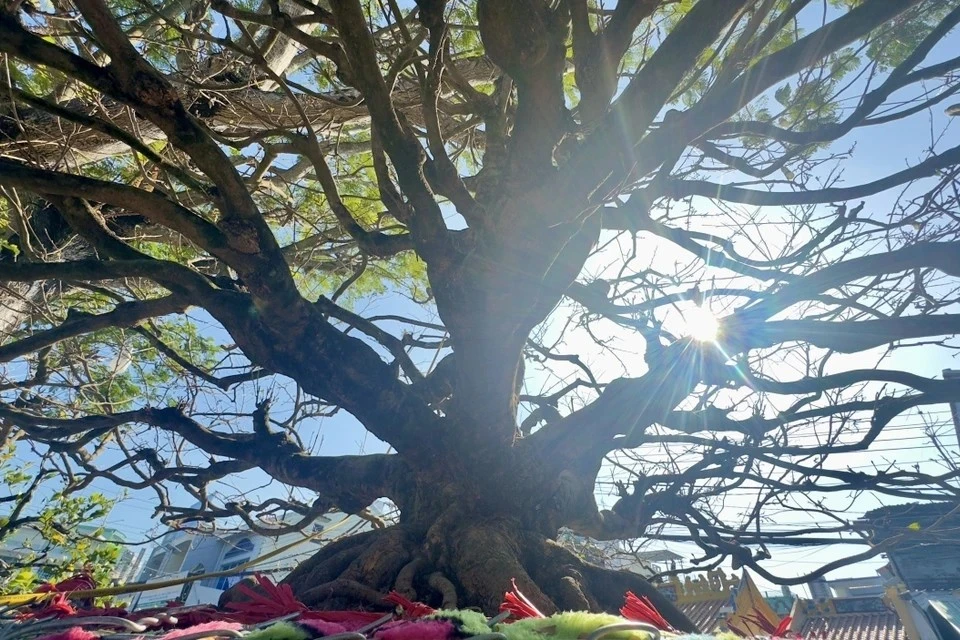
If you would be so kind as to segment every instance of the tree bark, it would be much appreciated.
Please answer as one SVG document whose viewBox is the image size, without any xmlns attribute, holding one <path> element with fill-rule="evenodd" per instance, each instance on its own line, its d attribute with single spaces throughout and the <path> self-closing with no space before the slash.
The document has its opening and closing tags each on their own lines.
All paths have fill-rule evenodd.
<svg viewBox="0 0 960 640">
<path fill-rule="evenodd" d="M 478 477 L 465 469 L 459 476 L 452 469 L 429 478 L 424 474 L 394 497 L 402 512 L 402 524 L 341 539 L 327 546 L 299 566 L 283 580 L 305 604 L 325 610 L 356 606 L 358 600 L 373 608 L 391 608 L 382 599 L 391 589 L 435 607 L 478 606 L 488 615 L 494 615 L 513 582 L 545 615 L 564 610 L 600 610 L 616 613 L 623 604 L 626 590 L 649 597 L 668 621 L 677 629 L 696 632 L 695 626 L 652 585 L 636 573 L 615 571 L 588 564 L 550 538 L 557 529 L 544 527 L 544 522 L 559 522 L 570 517 L 564 512 L 577 508 L 559 487 L 563 480 L 532 457 L 492 463 L 485 477 Z"/>
<path fill-rule="evenodd" d="M 607 569 L 589 564 L 556 543 L 536 533 L 516 528 L 516 521 L 479 518 L 444 521 L 442 526 L 452 528 L 423 542 L 415 528 L 401 525 L 346 538 L 329 545 L 298 567 L 284 579 L 301 601 L 314 608 L 333 610 L 357 606 L 358 601 L 373 609 L 389 610 L 392 606 L 382 600 L 391 589 L 437 608 L 478 605 L 489 617 L 495 615 L 513 579 L 521 591 L 545 614 L 571 610 L 618 612 L 628 591 L 648 597 L 673 627 L 681 631 L 696 632 L 696 626 L 651 584 L 636 573 Z"/>
</svg>

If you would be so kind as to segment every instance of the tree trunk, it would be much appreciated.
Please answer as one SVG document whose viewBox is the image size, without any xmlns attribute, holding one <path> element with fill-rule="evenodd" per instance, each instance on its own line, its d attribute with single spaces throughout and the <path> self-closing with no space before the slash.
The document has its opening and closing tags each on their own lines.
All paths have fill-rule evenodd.
<svg viewBox="0 0 960 640">
<path fill-rule="evenodd" d="M 395 526 L 352 536 L 330 544 L 300 565 L 284 580 L 304 604 L 323 609 L 345 609 L 362 605 L 369 609 L 390 608 L 382 599 L 390 589 L 437 608 L 478 606 L 488 615 L 496 614 L 506 592 L 511 589 L 511 580 L 545 614 L 566 610 L 619 611 L 626 591 L 648 596 L 673 627 L 685 631 L 697 631 L 694 625 L 647 581 L 635 573 L 614 571 L 589 564 L 549 538 L 537 524 L 553 520 L 547 512 L 556 499 L 544 492 L 539 495 L 517 476 L 513 494 L 507 497 L 496 491 L 497 481 L 487 483 L 481 496 L 473 482 L 435 487 L 433 491 L 418 491 L 416 499 L 401 505 L 402 522 Z"/>
</svg>

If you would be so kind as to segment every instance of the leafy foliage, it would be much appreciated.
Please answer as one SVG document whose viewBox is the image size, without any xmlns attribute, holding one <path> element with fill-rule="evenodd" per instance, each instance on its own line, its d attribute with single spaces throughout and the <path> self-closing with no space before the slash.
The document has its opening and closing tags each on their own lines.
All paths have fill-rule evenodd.
<svg viewBox="0 0 960 640">
<path fill-rule="evenodd" d="M 27 593 L 44 581 L 60 581 L 87 567 L 92 567 L 94 578 L 101 584 L 107 584 L 123 550 L 118 544 L 102 541 L 103 529 L 89 526 L 90 522 L 103 521 L 117 500 L 98 494 L 72 495 L 64 491 L 60 478 L 48 468 L 22 463 L 13 440 L 9 439 L 0 455 L 0 476 L 8 494 L 0 520 L 0 543 L 7 558 L 0 569 L 0 593 Z"/>
</svg>

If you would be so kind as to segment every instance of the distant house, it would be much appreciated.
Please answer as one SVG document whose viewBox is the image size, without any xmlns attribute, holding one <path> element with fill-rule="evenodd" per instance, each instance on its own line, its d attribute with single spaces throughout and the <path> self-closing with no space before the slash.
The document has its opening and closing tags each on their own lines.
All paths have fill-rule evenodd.
<svg viewBox="0 0 960 640">
<path fill-rule="evenodd" d="M 329 513 L 319 517 L 311 527 L 305 531 L 272 536 L 255 533 L 246 529 L 234 530 L 225 533 L 216 531 L 172 530 L 164 535 L 143 566 L 138 582 L 158 582 L 181 577 L 227 572 L 271 552 L 295 543 L 300 543 L 257 565 L 229 575 L 205 578 L 196 582 L 180 586 L 144 591 L 134 603 L 134 608 L 141 609 L 164 605 L 171 600 L 178 600 L 188 605 L 216 603 L 223 591 L 255 572 L 263 573 L 278 581 L 287 575 L 298 563 L 314 554 L 318 548 L 342 536 L 369 529 L 371 524 L 357 516 L 338 513 Z M 264 527 L 281 527 L 283 522 L 263 523 Z"/>
<path fill-rule="evenodd" d="M 834 598 L 881 597 L 885 594 L 886 584 L 884 578 L 879 575 L 828 580 L 822 579 L 808 585 L 814 598 L 819 599 L 818 594 L 822 592 L 820 587 L 821 583 L 827 590 L 825 599 Z"/>
<path fill-rule="evenodd" d="M 636 550 L 629 547 L 627 542 L 619 540 L 609 541 L 600 541 L 576 534 L 564 528 L 558 535 L 558 542 L 591 564 L 611 569 L 629 571 L 649 578 L 676 568 L 683 559 L 683 557 L 669 550 Z"/>
<path fill-rule="evenodd" d="M 899 600 L 903 618 L 911 624 L 910 640 L 960 640 L 960 502 L 938 502 L 889 505 L 866 513 L 860 521 L 861 529 L 870 534 L 875 545 L 898 538 L 897 543 L 887 551 L 888 596 Z"/>
<path fill-rule="evenodd" d="M 886 554 L 893 574 L 910 591 L 960 591 L 960 502 L 929 502 L 885 506 L 866 513 L 859 522 L 861 528 L 870 534 L 875 545 L 896 538 L 900 538 Z"/>
<path fill-rule="evenodd" d="M 15 531 L 0 542 L 0 564 L 14 565 L 37 554 L 42 555 L 41 563 L 55 565 L 65 562 L 69 556 L 68 551 L 58 546 L 50 546 L 37 531 L 24 527 Z M 144 553 L 137 554 L 130 547 L 120 544 L 126 541 L 124 535 L 116 529 L 89 525 L 79 525 L 77 529 L 78 534 L 103 541 L 93 546 L 111 546 L 120 547 L 120 557 L 111 574 L 112 583 L 122 584 L 132 580 L 138 571 L 138 564 Z M 46 579 L 50 576 L 50 572 L 41 567 L 36 572 L 39 578 Z"/>
<path fill-rule="evenodd" d="M 943 638 L 912 633 L 916 625 L 902 622 L 900 614 L 906 604 L 898 598 L 890 599 L 885 592 L 883 580 L 879 576 L 831 581 L 818 580 L 808 586 L 814 595 L 812 599 L 797 598 L 786 586 L 780 593 L 764 595 L 764 599 L 778 618 L 792 617 L 791 630 L 810 640 L 948 640 Z M 697 576 L 673 577 L 658 585 L 658 589 L 704 632 L 728 631 L 727 622 L 737 611 L 738 592 L 742 587 L 741 577 L 729 575 L 718 569 Z M 740 611 L 741 615 L 752 616 L 751 611 Z"/>
<path fill-rule="evenodd" d="M 797 598 L 792 592 L 789 587 L 784 586 L 779 593 L 768 593 L 764 594 L 764 598 L 774 612 L 778 615 L 782 617 L 789 615 Z"/>
</svg>

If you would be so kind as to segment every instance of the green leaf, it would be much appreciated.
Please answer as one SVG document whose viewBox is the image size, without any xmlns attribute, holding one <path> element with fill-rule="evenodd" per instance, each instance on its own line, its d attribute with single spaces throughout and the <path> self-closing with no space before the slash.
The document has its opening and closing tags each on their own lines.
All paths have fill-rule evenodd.
<svg viewBox="0 0 960 640">
<path fill-rule="evenodd" d="M 774 97 L 777 102 L 784 106 L 788 105 L 791 99 L 792 92 L 791 85 L 787 83 L 778 88 L 775 92 Z"/>
</svg>

